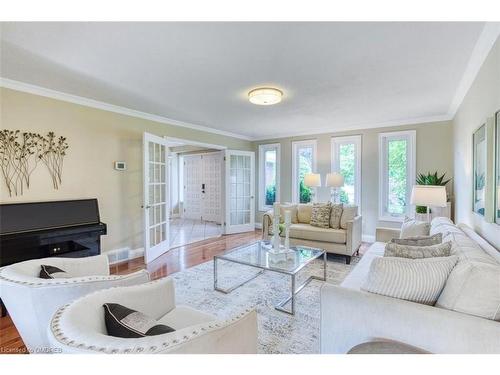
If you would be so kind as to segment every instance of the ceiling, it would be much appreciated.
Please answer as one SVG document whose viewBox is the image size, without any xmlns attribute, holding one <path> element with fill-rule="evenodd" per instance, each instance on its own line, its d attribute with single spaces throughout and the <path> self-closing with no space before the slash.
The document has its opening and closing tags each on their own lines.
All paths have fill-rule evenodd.
<svg viewBox="0 0 500 375">
<path fill-rule="evenodd" d="M 399 123 L 420 122 L 449 118 L 453 100 L 485 23 L 480 23 L 234 23 L 2 23 L 1 77 L 6 78 L 175 120 L 179 123 L 210 128 L 224 134 L 234 134 L 249 139 L 261 139 L 292 135 L 335 131 Z M 284 91 L 284 100 L 275 106 L 255 106 L 247 101 L 247 91 L 261 85 L 278 87 Z"/>
</svg>

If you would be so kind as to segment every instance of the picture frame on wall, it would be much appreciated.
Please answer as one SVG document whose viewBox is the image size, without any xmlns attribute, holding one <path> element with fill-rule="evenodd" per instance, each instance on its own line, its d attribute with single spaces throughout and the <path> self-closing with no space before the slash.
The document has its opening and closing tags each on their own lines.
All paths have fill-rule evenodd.
<svg viewBox="0 0 500 375">
<path fill-rule="evenodd" d="M 495 222 L 500 225 L 500 110 L 495 113 L 495 148 L 496 152 L 495 171 L 495 186 L 494 190 L 495 202 L 494 204 Z"/>
<path fill-rule="evenodd" d="M 486 193 L 487 171 L 487 139 L 486 124 L 482 124 L 473 134 L 473 207 L 473 211 L 481 216 L 485 216 L 486 204 Z"/>
</svg>

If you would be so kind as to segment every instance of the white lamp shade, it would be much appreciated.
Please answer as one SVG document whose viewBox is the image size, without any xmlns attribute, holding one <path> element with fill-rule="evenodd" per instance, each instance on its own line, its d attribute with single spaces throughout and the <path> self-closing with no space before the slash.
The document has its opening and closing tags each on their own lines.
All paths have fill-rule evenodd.
<svg viewBox="0 0 500 375">
<path fill-rule="evenodd" d="M 411 204 L 422 206 L 446 207 L 447 203 L 446 188 L 442 186 L 415 185 L 414 185 L 412 190 L 411 199 Z"/>
<path fill-rule="evenodd" d="M 321 178 L 320 174 L 310 173 L 309 173 L 304 176 L 304 184 L 309 187 L 321 187 Z"/>
<path fill-rule="evenodd" d="M 326 179 L 326 186 L 336 188 L 344 186 L 344 178 L 341 174 L 337 173 L 328 173 Z"/>
</svg>

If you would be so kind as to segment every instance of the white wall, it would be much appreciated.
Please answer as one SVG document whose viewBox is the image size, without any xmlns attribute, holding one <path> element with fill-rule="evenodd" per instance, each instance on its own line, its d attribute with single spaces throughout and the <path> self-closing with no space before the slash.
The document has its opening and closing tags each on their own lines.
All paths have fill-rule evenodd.
<svg viewBox="0 0 500 375">
<path fill-rule="evenodd" d="M 456 200 L 455 213 L 456 221 L 465 223 L 472 227 L 487 240 L 498 249 L 500 249 L 500 225 L 489 223 L 481 216 L 472 212 L 472 189 L 473 185 L 472 176 L 472 133 L 490 117 L 494 116 L 495 112 L 500 110 L 500 39 L 498 39 L 481 68 L 459 109 L 453 121 L 454 167 L 455 178 L 454 185 Z"/>
<path fill-rule="evenodd" d="M 416 154 L 417 159 L 416 168 L 417 173 L 438 172 L 447 174 L 448 178 L 453 176 L 452 126 L 451 121 L 410 125 L 387 127 L 345 132 L 323 134 L 299 137 L 276 139 L 254 142 L 256 152 L 259 144 L 272 143 L 281 143 L 281 179 L 280 198 L 282 202 L 292 201 L 292 185 L 291 181 L 292 169 L 292 142 L 298 140 L 317 139 L 317 172 L 321 174 L 323 179 L 326 174 L 330 172 L 331 166 L 331 136 L 362 135 L 362 197 L 363 235 L 374 237 L 376 226 L 399 227 L 399 223 L 378 221 L 378 133 L 385 132 L 407 130 L 416 130 L 417 146 Z M 328 201 L 330 197 L 330 192 L 328 188 L 318 188 L 317 195 L 318 201 Z M 258 203 L 257 208 L 256 222 L 262 222 L 262 212 L 258 212 Z M 448 184 L 449 194 L 452 195 L 452 185 Z M 258 168 L 258 160 L 255 164 Z M 255 157 L 258 159 L 258 152 Z M 256 202 L 258 201 L 258 192 Z"/>
</svg>

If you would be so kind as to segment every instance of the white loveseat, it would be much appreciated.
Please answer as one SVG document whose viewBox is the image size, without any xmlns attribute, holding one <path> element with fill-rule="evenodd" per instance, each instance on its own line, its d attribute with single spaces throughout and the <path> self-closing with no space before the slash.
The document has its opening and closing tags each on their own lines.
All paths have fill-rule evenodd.
<svg viewBox="0 0 500 375">
<path fill-rule="evenodd" d="M 238 315 L 222 321 L 215 316 L 184 306 L 176 305 L 174 283 L 172 278 L 164 278 L 146 284 L 129 287 L 113 288 L 96 292 L 81 298 L 59 309 L 55 314 L 48 329 L 48 334 L 52 346 L 59 349 L 64 353 L 99 353 L 152 354 L 171 353 L 180 354 L 184 353 L 195 354 L 251 354 L 257 352 L 257 315 L 255 310 L 247 310 Z M 175 328 L 174 332 L 138 338 L 120 338 L 107 335 L 103 307 L 104 303 L 118 303 L 156 319 L 160 323 Z"/>
<path fill-rule="evenodd" d="M 126 275 L 111 275 L 107 255 L 100 255 L 86 258 L 64 258 L 54 257 L 31 260 L 10 265 L 0 270 L 0 295 L 27 349 L 32 353 L 43 353 L 49 346 L 46 333 L 51 318 L 58 308 L 82 296 L 94 291 L 115 286 L 124 286 L 140 284 L 150 281 L 148 271 L 143 270 Z M 41 265 L 51 265 L 59 268 L 76 277 L 53 279 L 43 279 L 38 277 L 41 269 Z"/>
<path fill-rule="evenodd" d="M 348 212 L 346 209 L 341 213 L 349 212 L 349 217 L 341 219 L 341 227 L 337 228 L 321 228 L 310 225 L 312 208 L 312 204 L 285 204 L 286 209 L 296 210 L 297 217 L 296 222 L 291 224 L 290 229 L 290 241 L 291 245 L 301 245 L 321 248 L 327 252 L 345 256 L 347 265 L 349 264 L 352 256 L 357 252 L 361 244 L 362 234 L 362 217 L 358 214 L 358 210 L 357 206 L 348 206 Z M 272 235 L 273 210 L 270 210 L 263 215 L 263 240 L 269 240 Z M 283 237 L 285 233 L 279 233 Z"/>
<path fill-rule="evenodd" d="M 366 279 L 373 258 L 384 256 L 385 242 L 376 242 L 368 250 L 357 265 L 340 286 L 324 285 L 321 291 L 321 353 L 347 353 L 353 346 L 370 341 L 394 341 L 413 346 L 432 353 L 500 353 L 500 322 L 438 307 L 419 304 L 366 292 L 360 289 Z M 500 253 L 488 244 L 474 232 L 464 225 L 456 226 L 439 218 L 432 221 L 431 234 L 441 232 L 443 236 L 443 241 L 451 240 L 453 244 L 452 252 L 459 256 L 459 262 L 482 262 L 494 264 L 500 263 Z M 391 237 L 390 230 L 383 229 L 377 233 L 385 241 Z M 400 234 L 393 230 L 391 236 L 396 237 Z"/>
</svg>

